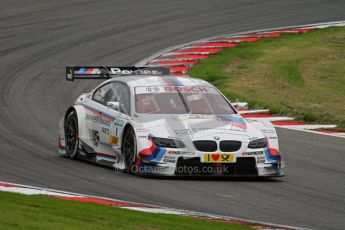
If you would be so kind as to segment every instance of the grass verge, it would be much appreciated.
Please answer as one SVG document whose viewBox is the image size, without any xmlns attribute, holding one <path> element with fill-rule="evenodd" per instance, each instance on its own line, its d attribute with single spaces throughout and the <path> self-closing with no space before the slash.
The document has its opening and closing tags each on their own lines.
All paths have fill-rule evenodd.
<svg viewBox="0 0 345 230">
<path fill-rule="evenodd" d="M 308 122 L 337 124 L 341 130 L 345 130 L 345 27 L 333 27 L 314 31 L 304 34 L 283 34 L 277 38 L 266 38 L 254 43 L 242 43 L 238 46 L 233 48 L 227 48 L 218 54 L 214 55 L 207 59 L 202 60 L 190 70 L 189 75 L 202 78 L 210 82 L 220 89 L 224 94 L 232 100 L 241 100 L 249 102 L 250 108 L 268 108 L 273 114 L 292 116 Z"/>
<path fill-rule="evenodd" d="M 13 193 L 4 192 L 0 192 L 0 229 L 80 229 L 167 229 L 230 229 L 243 230 L 252 228 L 242 225 L 213 222 L 190 217 L 184 217 L 175 215 L 157 214 L 153 214 L 135 211 L 114 207 L 106 206 L 95 204 L 70 201 L 58 200 L 45 196 L 30 196 Z"/>
</svg>

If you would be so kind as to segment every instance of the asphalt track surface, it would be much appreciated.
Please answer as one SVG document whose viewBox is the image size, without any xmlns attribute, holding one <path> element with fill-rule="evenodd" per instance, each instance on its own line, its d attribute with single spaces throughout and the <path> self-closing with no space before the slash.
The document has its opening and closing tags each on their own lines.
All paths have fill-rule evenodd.
<svg viewBox="0 0 345 230">
<path fill-rule="evenodd" d="M 345 143 L 344 139 L 280 129 L 278 130 L 282 149 L 287 164 L 286 177 L 272 180 L 252 179 L 155 179 L 143 178 L 117 173 L 110 169 L 61 157 L 56 154 L 58 120 L 80 93 L 87 91 L 96 85 L 96 81 L 78 81 L 73 83 L 64 81 L 65 65 L 129 65 L 164 48 L 214 35 L 283 26 L 341 20 L 345 19 L 345 0 L 206 0 L 177 0 L 75 1 L 69 0 L 37 1 L 1 0 L 0 7 L 0 179 L 6 181 L 139 202 L 258 220 L 318 229 L 343 229 L 345 225 L 345 172 L 344 165 Z"/>
</svg>

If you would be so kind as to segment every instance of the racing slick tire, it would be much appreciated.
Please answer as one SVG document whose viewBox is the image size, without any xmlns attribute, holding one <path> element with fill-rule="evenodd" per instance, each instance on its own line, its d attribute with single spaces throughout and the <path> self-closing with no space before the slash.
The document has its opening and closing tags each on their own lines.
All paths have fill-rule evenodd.
<svg viewBox="0 0 345 230">
<path fill-rule="evenodd" d="M 133 173 L 133 166 L 135 162 L 136 150 L 136 142 L 135 133 L 132 127 L 129 127 L 126 131 L 123 137 L 122 151 L 124 158 L 125 169 L 124 171 L 129 173 Z"/>
<path fill-rule="evenodd" d="M 71 156 L 69 157 L 73 159 L 77 158 L 78 154 L 79 139 L 78 124 L 78 120 L 75 109 L 67 115 L 65 126 L 65 141 L 66 151 L 66 155 Z"/>
</svg>

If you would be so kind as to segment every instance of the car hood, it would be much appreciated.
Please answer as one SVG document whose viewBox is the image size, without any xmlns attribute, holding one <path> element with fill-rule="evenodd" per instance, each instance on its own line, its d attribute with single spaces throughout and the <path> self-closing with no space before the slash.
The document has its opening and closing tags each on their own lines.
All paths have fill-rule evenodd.
<svg viewBox="0 0 345 230">
<path fill-rule="evenodd" d="M 249 142 L 250 140 L 264 137 L 261 131 L 256 129 L 238 114 L 228 115 L 230 114 L 214 115 L 186 114 L 169 115 L 149 114 L 140 114 L 135 119 L 138 135 L 141 135 L 140 132 L 145 134 L 163 138 L 169 138 L 181 140 L 187 145 L 195 140 L 238 140 L 242 142 Z"/>
</svg>

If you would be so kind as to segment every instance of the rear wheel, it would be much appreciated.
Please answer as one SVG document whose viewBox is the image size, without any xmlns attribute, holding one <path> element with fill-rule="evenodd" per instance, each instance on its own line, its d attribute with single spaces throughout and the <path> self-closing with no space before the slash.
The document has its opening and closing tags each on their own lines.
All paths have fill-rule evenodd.
<svg viewBox="0 0 345 230">
<path fill-rule="evenodd" d="M 66 154 L 68 155 L 72 158 L 76 158 L 77 157 L 79 142 L 78 123 L 77 116 L 75 111 L 71 111 L 67 117 L 65 125 L 65 136 Z"/>
<path fill-rule="evenodd" d="M 132 127 L 131 127 L 127 129 L 125 134 L 123 140 L 122 150 L 124 157 L 125 168 L 126 172 L 132 172 L 132 166 L 134 165 L 136 152 L 136 142 L 135 135 L 134 131 Z"/>
</svg>

